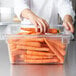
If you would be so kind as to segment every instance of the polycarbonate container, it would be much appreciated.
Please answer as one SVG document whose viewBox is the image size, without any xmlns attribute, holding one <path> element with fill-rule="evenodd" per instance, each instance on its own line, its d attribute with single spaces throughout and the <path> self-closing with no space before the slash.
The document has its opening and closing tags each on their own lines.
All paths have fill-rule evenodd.
<svg viewBox="0 0 76 76">
<path fill-rule="evenodd" d="M 13 26 L 14 28 L 18 27 L 17 30 L 14 31 L 12 29 L 11 33 L 6 36 L 7 43 L 8 45 L 8 49 L 9 53 L 10 63 L 15 64 L 63 64 L 65 61 L 65 57 L 67 53 L 67 47 L 70 42 L 70 40 L 71 36 L 68 34 L 63 33 L 65 32 L 57 34 L 52 34 L 48 33 L 47 35 L 47 33 L 44 35 L 27 35 L 19 33 L 20 31 L 18 29 L 20 28 L 17 26 Z"/>
</svg>

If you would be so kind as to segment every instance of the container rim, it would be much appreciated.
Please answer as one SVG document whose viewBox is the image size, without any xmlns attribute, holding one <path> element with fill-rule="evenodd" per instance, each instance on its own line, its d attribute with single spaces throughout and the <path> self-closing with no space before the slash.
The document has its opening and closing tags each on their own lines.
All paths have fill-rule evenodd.
<svg viewBox="0 0 76 76">
<path fill-rule="evenodd" d="M 11 34 L 6 34 L 5 36 L 6 38 L 10 37 L 14 38 L 15 37 L 19 38 L 17 37 L 21 38 L 20 37 L 22 38 L 23 37 L 69 37 L 70 39 L 71 35 L 67 34 L 51 34 L 39 35 L 23 35 Z"/>
</svg>

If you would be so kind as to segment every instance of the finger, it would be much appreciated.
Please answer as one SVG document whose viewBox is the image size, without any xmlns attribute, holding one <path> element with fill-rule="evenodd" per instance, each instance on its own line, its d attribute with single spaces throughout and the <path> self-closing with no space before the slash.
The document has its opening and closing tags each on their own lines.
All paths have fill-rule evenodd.
<svg viewBox="0 0 76 76">
<path fill-rule="evenodd" d="M 35 31 L 38 32 L 38 25 L 36 21 L 35 24 Z"/>
<path fill-rule="evenodd" d="M 41 23 L 43 27 L 43 33 L 46 33 L 47 28 L 45 22 L 44 23 L 41 19 Z"/>
<path fill-rule="evenodd" d="M 39 27 L 40 27 L 40 33 L 43 33 L 43 27 L 40 21 L 37 22 Z"/>
<path fill-rule="evenodd" d="M 69 30 L 69 28 L 68 24 L 64 22 L 63 25 L 65 28 L 65 29 Z"/>
<path fill-rule="evenodd" d="M 38 25 L 36 21 L 32 21 L 32 22 L 35 26 L 35 31 L 38 32 Z"/>
<path fill-rule="evenodd" d="M 38 32 L 38 24 L 36 24 L 35 27 L 35 31 Z"/>
<path fill-rule="evenodd" d="M 46 32 L 50 31 L 49 30 L 49 24 L 45 21 L 46 26 L 47 28 L 46 27 Z"/>
<path fill-rule="evenodd" d="M 74 28 L 72 24 L 73 23 L 68 22 L 69 27 L 71 32 L 74 32 Z"/>
</svg>

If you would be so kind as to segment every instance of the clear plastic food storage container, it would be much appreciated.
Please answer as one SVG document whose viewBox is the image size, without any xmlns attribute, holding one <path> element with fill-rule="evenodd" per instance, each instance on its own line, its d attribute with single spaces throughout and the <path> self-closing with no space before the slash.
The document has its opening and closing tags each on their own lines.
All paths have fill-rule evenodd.
<svg viewBox="0 0 76 76">
<path fill-rule="evenodd" d="M 28 31 L 24 32 L 20 32 L 19 29 L 20 29 L 19 26 L 11 26 L 11 29 L 13 29 L 10 34 L 9 34 L 6 36 L 7 38 L 8 49 L 9 53 L 10 63 L 15 64 L 63 64 L 65 61 L 65 57 L 67 53 L 67 45 L 69 44 L 71 36 L 68 34 L 64 34 L 66 33 L 62 32 L 55 34 L 48 33 L 44 34 L 37 34 L 39 33 L 35 34 L 29 34 L 29 32 Z M 15 32 L 14 30 L 15 27 Z"/>
</svg>

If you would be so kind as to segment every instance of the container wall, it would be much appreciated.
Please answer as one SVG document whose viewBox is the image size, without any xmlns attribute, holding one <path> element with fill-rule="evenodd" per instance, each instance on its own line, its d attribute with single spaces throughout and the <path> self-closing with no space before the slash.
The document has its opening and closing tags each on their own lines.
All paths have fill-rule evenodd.
<svg viewBox="0 0 76 76">
<path fill-rule="evenodd" d="M 15 37 L 16 36 L 12 37 L 14 36 L 10 37 L 8 36 L 7 40 L 9 55 L 10 59 L 10 63 L 15 64 L 63 64 L 64 62 L 65 57 L 67 50 L 66 51 L 69 39 L 68 37 L 60 38 L 62 37 L 57 38 L 59 37 L 55 38 L 57 37 L 48 37 L 50 36 L 45 37 L 41 37 L 35 36 L 37 37 L 29 36 L 19 37 L 21 36 L 17 37 L 19 36 Z"/>
</svg>

